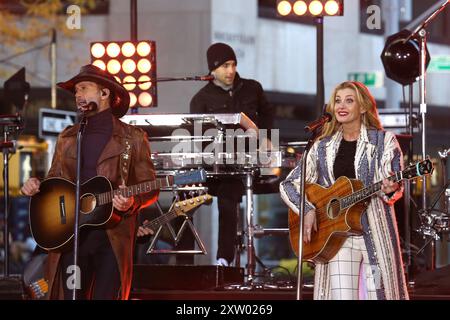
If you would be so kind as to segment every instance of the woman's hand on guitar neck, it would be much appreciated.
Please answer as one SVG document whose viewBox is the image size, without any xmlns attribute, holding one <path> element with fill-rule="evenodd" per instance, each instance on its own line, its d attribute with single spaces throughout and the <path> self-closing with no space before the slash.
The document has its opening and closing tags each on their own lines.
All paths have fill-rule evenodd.
<svg viewBox="0 0 450 320">
<path fill-rule="evenodd" d="M 22 194 L 28 196 L 32 196 L 39 192 L 40 182 L 37 178 L 31 177 L 33 178 L 29 178 L 24 184 L 20 190 Z"/>
<path fill-rule="evenodd" d="M 398 188 L 399 190 L 399 183 L 391 181 L 388 179 L 384 179 L 382 182 L 381 190 L 386 194 L 394 193 Z M 395 174 L 391 172 L 390 174 L 392 175 Z"/>
<path fill-rule="evenodd" d="M 303 238 L 304 242 L 309 243 L 311 240 L 311 235 L 313 227 L 314 227 L 314 231 L 317 232 L 316 214 L 315 210 L 311 210 L 306 213 L 306 214 L 304 218 L 304 231 Z"/>
</svg>

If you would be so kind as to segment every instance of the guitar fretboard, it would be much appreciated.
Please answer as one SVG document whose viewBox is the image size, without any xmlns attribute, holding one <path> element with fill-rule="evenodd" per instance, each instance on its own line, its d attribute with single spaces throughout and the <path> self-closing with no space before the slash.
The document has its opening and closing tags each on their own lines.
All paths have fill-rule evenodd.
<svg viewBox="0 0 450 320">
<path fill-rule="evenodd" d="M 373 184 L 367 187 L 357 191 L 347 196 L 340 199 L 340 203 L 341 209 L 345 209 L 365 199 L 370 197 L 381 190 L 382 185 L 382 181 Z M 403 171 L 400 171 L 389 177 L 387 179 L 394 182 L 397 182 L 403 179 Z"/>
<path fill-rule="evenodd" d="M 161 226 L 167 223 L 176 217 L 177 217 L 177 214 L 175 210 L 173 210 L 145 224 L 142 225 L 145 227 L 147 227 L 153 230 L 155 230 Z"/>
<path fill-rule="evenodd" d="M 129 197 L 143 193 L 145 193 L 162 188 L 170 186 L 173 184 L 172 178 L 168 176 L 164 178 L 159 178 L 152 181 L 145 182 L 135 185 L 123 188 L 118 189 L 113 191 L 97 194 L 97 198 L 100 206 L 101 205 L 112 202 L 115 195 L 121 195 L 125 197 Z"/>
</svg>

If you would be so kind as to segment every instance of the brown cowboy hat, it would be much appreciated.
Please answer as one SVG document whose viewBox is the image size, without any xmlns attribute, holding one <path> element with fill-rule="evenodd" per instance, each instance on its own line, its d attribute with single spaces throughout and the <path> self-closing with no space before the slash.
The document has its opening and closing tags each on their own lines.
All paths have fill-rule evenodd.
<svg viewBox="0 0 450 320">
<path fill-rule="evenodd" d="M 130 102 L 130 97 L 128 91 L 109 73 L 93 65 L 89 64 L 81 67 L 79 74 L 65 82 L 56 83 L 58 86 L 75 94 L 75 85 L 82 81 L 91 81 L 104 86 L 111 90 L 111 112 L 115 117 L 119 118 L 125 115 L 128 110 Z"/>
</svg>

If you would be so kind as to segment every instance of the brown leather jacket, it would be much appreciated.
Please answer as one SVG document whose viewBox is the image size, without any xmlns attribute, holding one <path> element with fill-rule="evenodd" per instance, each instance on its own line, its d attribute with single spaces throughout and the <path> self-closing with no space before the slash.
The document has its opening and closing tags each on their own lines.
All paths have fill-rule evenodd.
<svg viewBox="0 0 450 320">
<path fill-rule="evenodd" d="M 113 117 L 113 130 L 112 137 L 105 147 L 97 163 L 97 174 L 108 178 L 115 189 L 121 184 L 123 175 L 127 186 L 155 179 L 154 167 L 150 158 L 150 149 L 146 133 L 140 129 L 126 124 Z M 135 197 L 135 202 L 128 212 L 121 214 L 125 217 L 115 227 L 107 229 L 107 234 L 110 241 L 118 263 L 121 280 L 121 288 L 120 299 L 127 299 L 131 288 L 133 264 L 133 256 L 137 226 L 137 211 L 143 206 L 149 205 L 157 200 L 158 192 L 157 191 Z M 55 177 L 62 177 L 71 181 L 75 181 L 76 169 L 76 137 L 79 126 L 78 124 L 67 128 L 59 135 L 51 167 L 46 178 Z M 49 255 L 46 267 L 46 277 L 49 281 L 49 298 L 54 299 L 63 298 L 61 271 L 58 267 L 61 254 L 53 250 Z M 127 143 L 131 146 L 128 159 L 129 164 L 124 160 L 120 162 L 127 149 Z"/>
</svg>

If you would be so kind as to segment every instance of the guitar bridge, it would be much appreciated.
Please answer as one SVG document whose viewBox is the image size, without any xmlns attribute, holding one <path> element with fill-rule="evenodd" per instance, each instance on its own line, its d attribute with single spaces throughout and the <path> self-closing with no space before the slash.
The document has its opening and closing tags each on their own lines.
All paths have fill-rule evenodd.
<svg viewBox="0 0 450 320">
<path fill-rule="evenodd" d="M 60 196 L 59 198 L 60 216 L 61 224 L 66 224 L 66 214 L 65 203 L 64 196 Z"/>
</svg>

